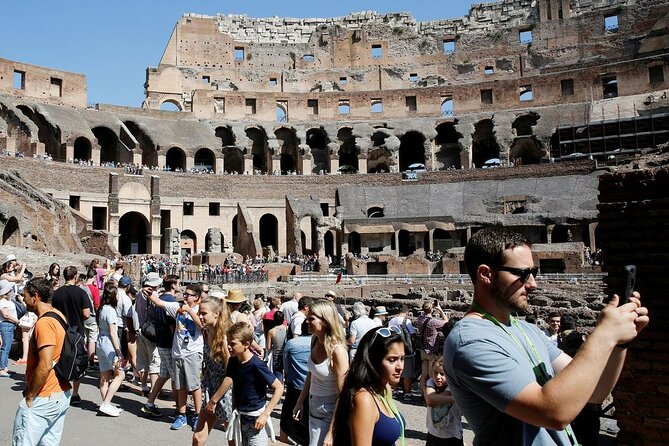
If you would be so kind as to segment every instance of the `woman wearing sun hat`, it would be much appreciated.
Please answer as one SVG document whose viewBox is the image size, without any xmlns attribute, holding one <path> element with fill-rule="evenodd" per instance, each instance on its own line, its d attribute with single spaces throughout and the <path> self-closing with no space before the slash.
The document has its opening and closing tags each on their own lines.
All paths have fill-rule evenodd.
<svg viewBox="0 0 669 446">
<path fill-rule="evenodd" d="M 10 377 L 10 373 L 8 367 L 8 359 L 12 344 L 15 329 L 19 321 L 17 315 L 16 306 L 11 300 L 11 295 L 14 284 L 5 280 L 0 280 L 0 332 L 2 339 L 2 346 L 0 350 L 0 377 Z"/>
</svg>

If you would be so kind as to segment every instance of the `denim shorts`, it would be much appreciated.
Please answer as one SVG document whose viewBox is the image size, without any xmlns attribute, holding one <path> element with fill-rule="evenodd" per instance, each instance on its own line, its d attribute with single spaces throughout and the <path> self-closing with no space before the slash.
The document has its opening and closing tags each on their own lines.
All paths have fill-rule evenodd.
<svg viewBox="0 0 669 446">
<path fill-rule="evenodd" d="M 58 392 L 46 397 L 34 397 L 32 407 L 28 408 L 24 398 L 20 402 L 16 414 L 14 422 L 12 446 L 29 446 L 38 444 L 44 446 L 59 446 L 65 420 L 65 416 L 70 404 L 71 390 L 64 392 Z"/>
</svg>

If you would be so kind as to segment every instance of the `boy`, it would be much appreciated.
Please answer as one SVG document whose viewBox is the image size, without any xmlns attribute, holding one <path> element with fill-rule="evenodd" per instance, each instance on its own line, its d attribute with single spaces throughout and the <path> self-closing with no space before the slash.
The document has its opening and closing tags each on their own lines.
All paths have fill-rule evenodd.
<svg viewBox="0 0 669 446">
<path fill-rule="evenodd" d="M 256 446 L 264 446 L 268 444 L 268 437 L 265 431 L 265 425 L 272 411 L 279 401 L 283 393 L 283 386 L 261 359 L 249 350 L 253 339 L 252 327 L 243 321 L 232 325 L 227 331 L 228 348 L 231 356 L 228 363 L 227 374 L 220 388 L 211 398 L 204 410 L 214 413 L 216 406 L 225 393 L 234 382 L 233 397 L 234 405 L 240 414 L 242 443 L 240 446 L 246 446 L 252 444 Z M 271 386 L 273 390 L 272 398 L 266 406 L 267 386 Z"/>
<path fill-rule="evenodd" d="M 186 410 L 188 392 L 193 396 L 195 415 L 192 420 L 193 430 L 197 425 L 197 415 L 200 411 L 202 402 L 202 392 L 200 386 L 200 373 L 202 364 L 204 343 L 201 330 L 202 324 L 198 315 L 198 304 L 200 300 L 200 294 L 194 290 L 194 286 L 188 285 L 183 294 L 184 302 L 167 302 L 160 299 L 154 294 L 149 295 L 150 300 L 156 307 L 164 309 L 167 314 L 176 320 L 176 327 L 174 331 L 172 347 L 172 354 L 174 370 L 174 384 L 177 395 L 177 406 L 178 414 L 171 426 L 171 430 L 179 430 L 187 423 Z"/>
<path fill-rule="evenodd" d="M 463 446 L 463 440 L 462 415 L 460 409 L 448 387 L 442 359 L 443 358 L 439 357 L 431 364 L 432 374 L 432 378 L 427 380 L 426 385 L 425 399 L 427 406 L 427 428 L 428 432 L 427 437 L 426 446 Z"/>
</svg>

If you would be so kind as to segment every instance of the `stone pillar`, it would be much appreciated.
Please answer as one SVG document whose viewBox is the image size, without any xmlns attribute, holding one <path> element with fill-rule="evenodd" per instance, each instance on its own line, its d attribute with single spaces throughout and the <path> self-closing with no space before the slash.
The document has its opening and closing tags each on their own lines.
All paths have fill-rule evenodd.
<svg viewBox="0 0 669 446">
<path fill-rule="evenodd" d="M 554 224 L 550 224 L 546 226 L 546 228 L 547 238 L 546 243 L 551 244 L 552 242 L 552 233 L 556 225 Z"/>
<path fill-rule="evenodd" d="M 161 240 L 162 236 L 161 231 L 161 225 L 162 219 L 160 211 L 161 204 L 160 193 L 160 177 L 153 175 L 151 177 L 151 193 L 150 212 L 151 218 L 150 227 L 150 234 L 147 241 L 147 246 L 150 246 L 150 253 L 157 254 L 161 252 Z"/>
<path fill-rule="evenodd" d="M 192 156 L 186 156 L 186 171 L 188 171 L 194 167 L 194 157 Z"/>
<path fill-rule="evenodd" d="M 118 174 L 113 172 L 109 174 L 108 189 L 108 216 L 109 220 L 108 225 L 109 230 L 112 240 L 112 245 L 117 251 L 119 248 L 119 221 L 120 217 L 119 212 L 119 200 L 118 196 L 119 186 L 119 179 Z"/>
<path fill-rule="evenodd" d="M 157 158 L 158 158 L 158 166 L 160 170 L 164 169 L 166 165 L 166 157 L 164 154 L 160 154 Z"/>
<path fill-rule="evenodd" d="M 38 143 L 40 142 L 36 143 L 31 143 L 31 145 L 32 153 L 37 155 L 40 156 L 44 156 L 46 152 L 45 145 L 44 143 Z"/>
<path fill-rule="evenodd" d="M 215 165 L 213 169 L 215 173 L 223 173 L 224 171 L 224 157 L 216 157 L 215 160 Z"/>
<path fill-rule="evenodd" d="M 311 175 L 313 167 L 313 156 L 311 152 L 311 148 L 306 144 L 301 144 L 298 148 L 300 154 L 301 160 L 301 175 Z"/>
<path fill-rule="evenodd" d="M 249 153 L 249 154 L 244 155 L 244 172 L 248 172 L 247 173 L 252 175 L 253 173 L 253 155 Z"/>
<path fill-rule="evenodd" d="M 276 169 L 280 174 L 281 167 L 280 158 L 280 154 L 276 154 L 271 157 L 271 166 L 268 173 L 273 173 Z"/>
<path fill-rule="evenodd" d="M 466 232 L 466 242 L 468 243 L 472 236 L 472 231 L 471 227 L 467 227 Z"/>
<path fill-rule="evenodd" d="M 473 146 L 469 146 L 471 147 L 465 149 L 460 152 L 460 160 L 462 168 L 467 169 L 471 169 L 473 168 L 472 161 L 472 157 L 471 155 L 473 150 Z"/>
<path fill-rule="evenodd" d="M 334 174 L 338 172 L 339 166 L 339 157 L 337 156 L 332 156 L 330 160 L 330 172 Z"/>
<path fill-rule="evenodd" d="M 366 155 L 359 155 L 358 158 L 358 172 L 360 173 L 364 173 L 366 174 L 368 170 L 367 167 L 367 159 Z"/>
<path fill-rule="evenodd" d="M 133 164 L 137 165 L 138 166 L 142 166 L 142 153 L 138 152 L 133 152 Z"/>
<path fill-rule="evenodd" d="M 222 236 L 220 228 L 216 227 L 212 227 L 207 230 L 206 240 L 208 240 L 209 249 L 208 250 L 209 253 L 222 253 Z"/>
<path fill-rule="evenodd" d="M 590 243 L 590 248 L 593 253 L 595 252 L 597 248 L 596 231 L 598 224 L 599 223 L 595 222 L 589 224 L 588 227 Z"/>
<path fill-rule="evenodd" d="M 428 233 L 429 234 L 428 239 L 429 237 L 429 246 L 424 248 L 427 251 L 433 251 L 434 253 L 434 229 L 430 229 Z"/>
<path fill-rule="evenodd" d="M 0 150 L 6 150 L 9 152 L 10 156 L 14 156 L 16 151 L 16 140 L 12 138 L 8 137 L 2 137 L 4 138 L 0 138 Z"/>
<path fill-rule="evenodd" d="M 180 232 L 178 228 L 166 228 L 163 235 L 165 239 L 165 254 L 169 256 L 169 257 L 180 256 Z"/>
<path fill-rule="evenodd" d="M 95 166 L 99 166 L 100 165 L 101 151 L 99 148 L 92 148 L 91 153 L 91 160 Z"/>
<path fill-rule="evenodd" d="M 399 237 L 399 231 L 395 231 L 393 237 L 394 237 L 395 245 L 395 254 L 398 258 L 400 256 Z"/>
</svg>

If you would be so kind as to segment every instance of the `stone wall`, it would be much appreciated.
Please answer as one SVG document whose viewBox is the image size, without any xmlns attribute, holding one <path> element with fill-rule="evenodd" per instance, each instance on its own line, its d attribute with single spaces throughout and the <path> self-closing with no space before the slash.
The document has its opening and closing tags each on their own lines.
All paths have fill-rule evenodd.
<svg viewBox="0 0 669 446">
<path fill-rule="evenodd" d="M 624 370 L 617 386 L 613 393 L 616 409 L 615 414 L 621 431 L 618 436 L 618 444 L 625 445 L 652 446 L 669 444 L 669 345 L 667 341 L 667 328 L 669 320 L 669 308 L 666 297 L 667 285 L 667 267 L 669 259 L 669 156 L 666 152 L 646 160 L 633 162 L 626 168 L 600 176 L 599 195 L 599 242 L 604 254 L 604 271 L 608 272 L 607 287 L 608 294 L 619 293 L 624 288 L 623 266 L 634 263 L 637 267 L 637 289 L 641 294 L 643 304 L 649 308 L 651 321 L 649 326 L 629 348 Z"/>
</svg>

